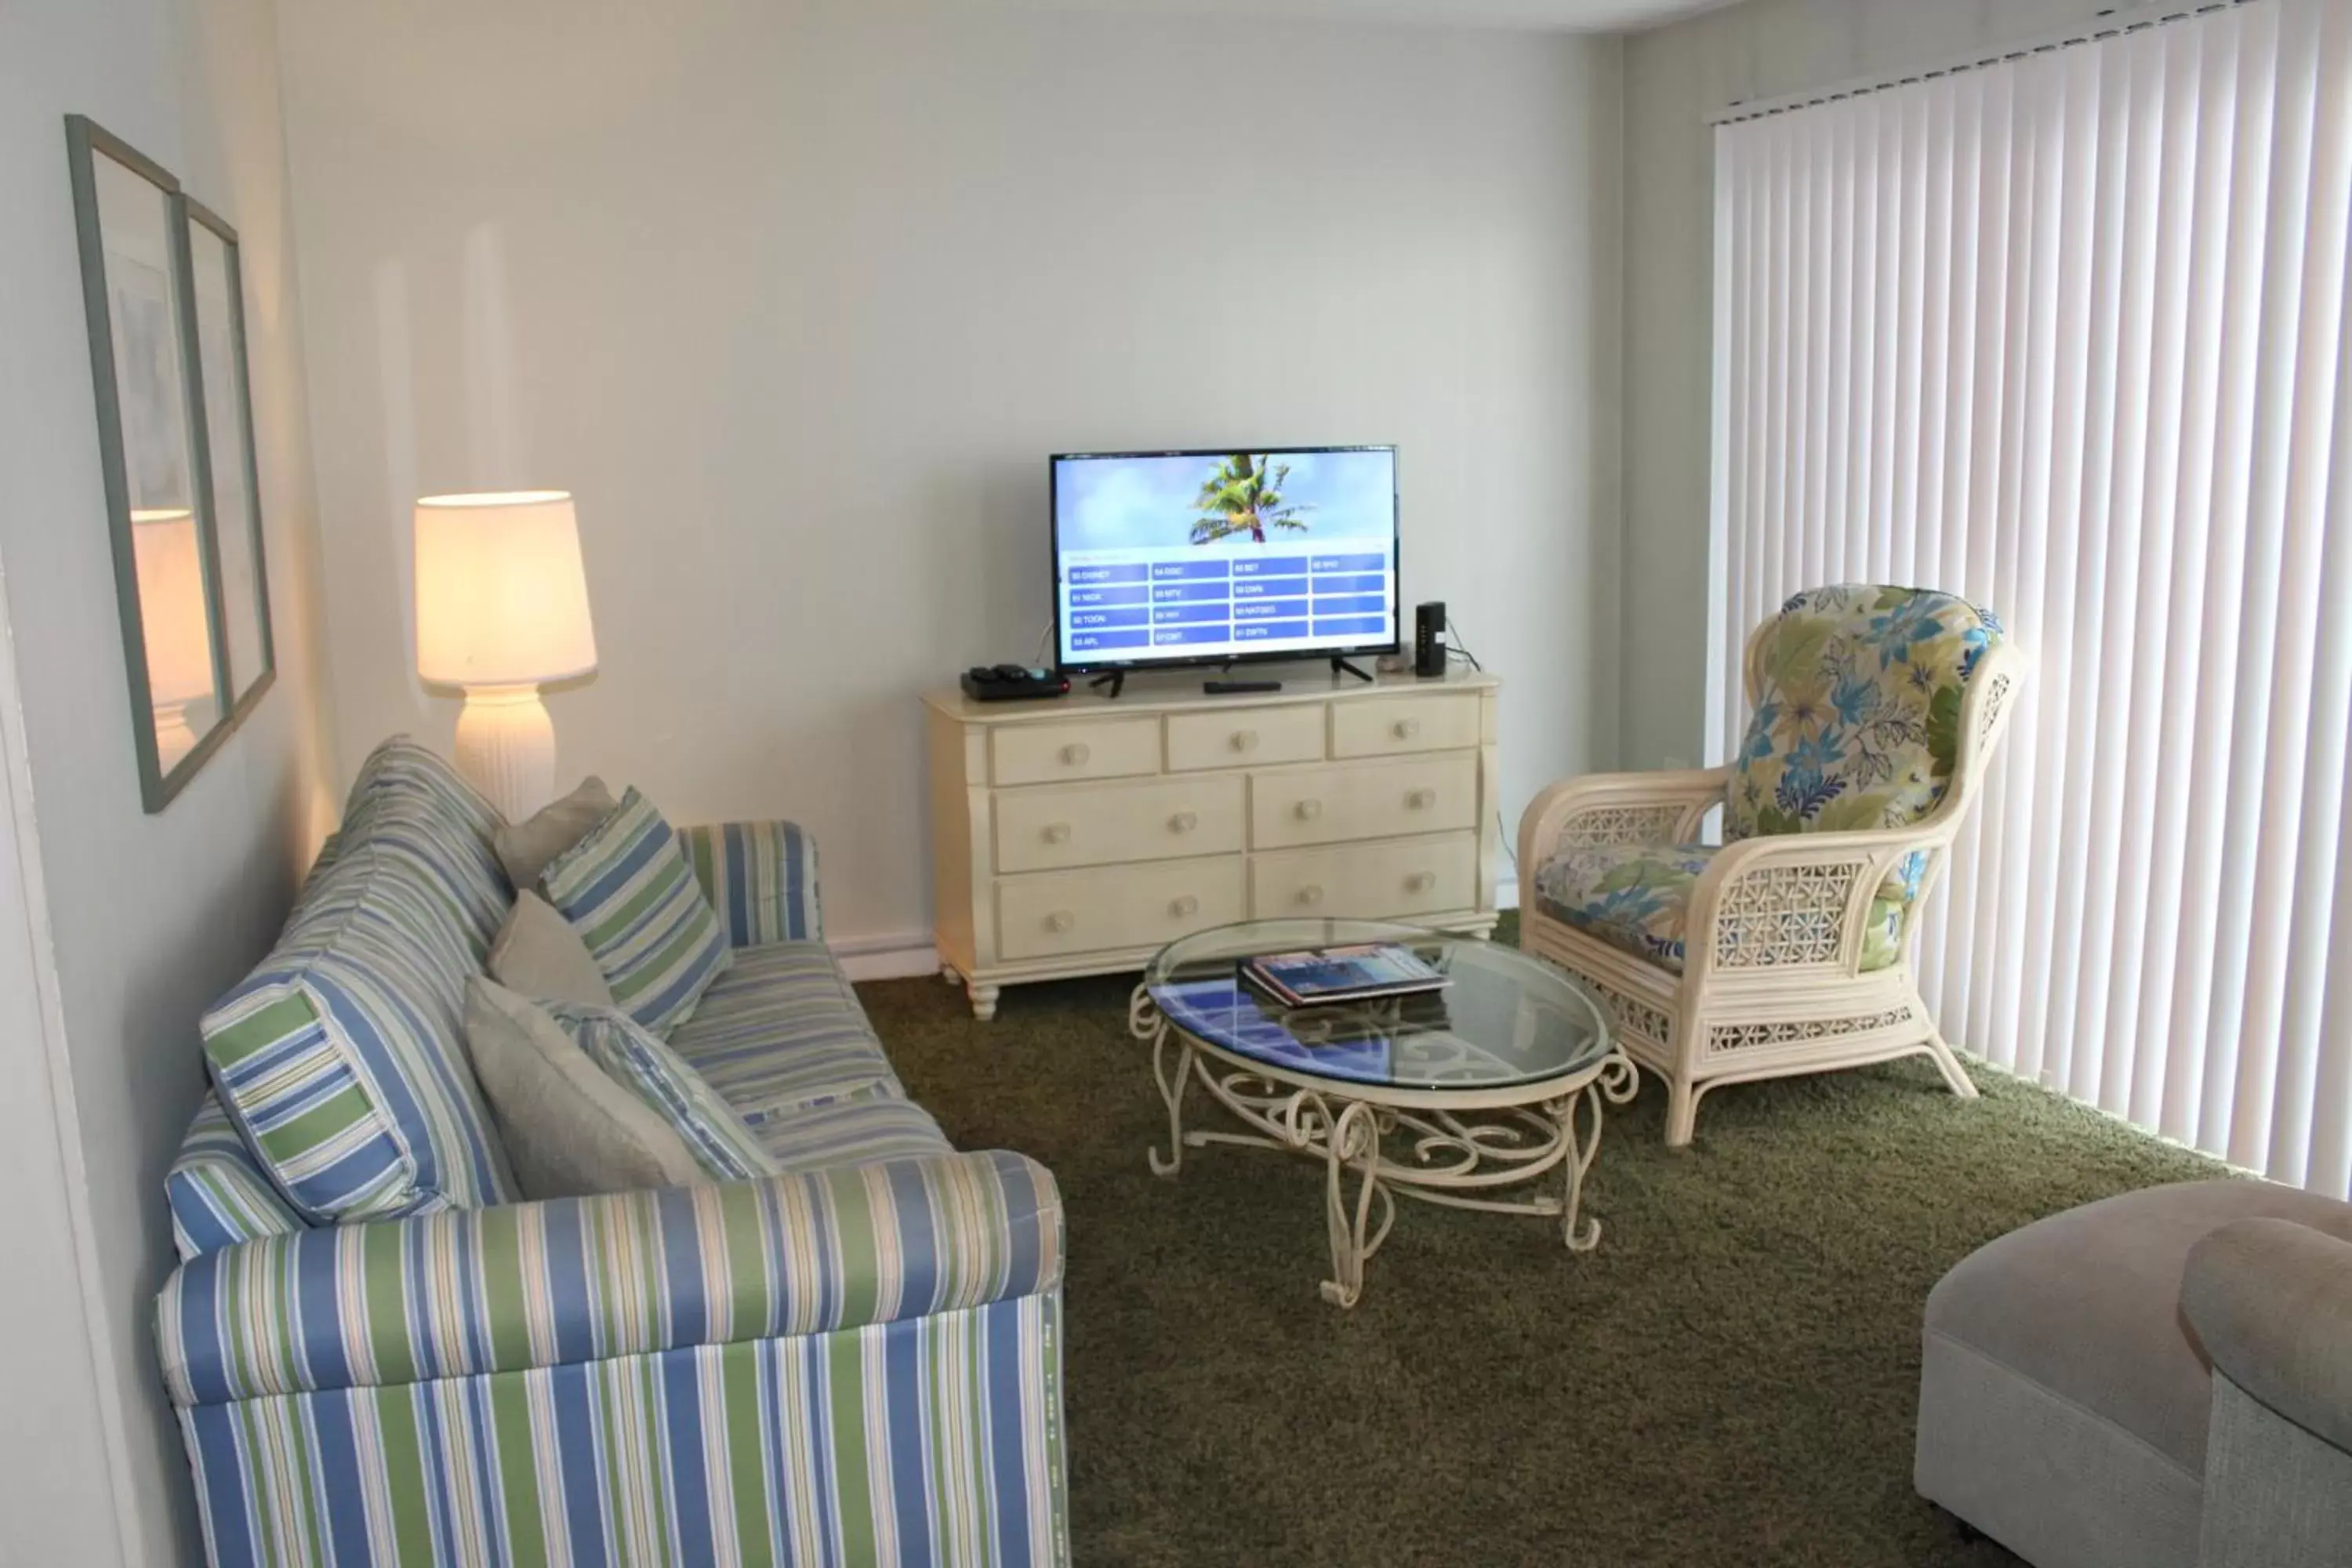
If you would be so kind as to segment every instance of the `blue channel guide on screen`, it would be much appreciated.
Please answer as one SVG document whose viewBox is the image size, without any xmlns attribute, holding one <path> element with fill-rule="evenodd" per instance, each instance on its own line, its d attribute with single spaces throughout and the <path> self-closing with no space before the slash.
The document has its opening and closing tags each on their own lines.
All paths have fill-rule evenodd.
<svg viewBox="0 0 2352 1568">
<path fill-rule="evenodd" d="M 1394 453 L 1373 450 L 1061 459 L 1055 466 L 1060 662 L 1075 665 L 1316 652 L 1389 642 L 1395 622 Z"/>
</svg>

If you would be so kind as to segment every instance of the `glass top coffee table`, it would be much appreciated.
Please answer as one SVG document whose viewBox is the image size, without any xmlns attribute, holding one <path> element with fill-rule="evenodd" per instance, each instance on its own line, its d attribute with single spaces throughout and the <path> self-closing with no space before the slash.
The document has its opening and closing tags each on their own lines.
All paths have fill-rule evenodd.
<svg viewBox="0 0 2352 1568">
<path fill-rule="evenodd" d="M 1326 1300 L 1351 1308 L 1361 1295 L 1364 1266 L 1393 1224 L 1393 1193 L 1434 1204 L 1556 1217 L 1569 1249 L 1586 1252 L 1598 1243 L 1599 1222 L 1580 1213 L 1583 1182 L 1599 1146 L 1603 1101 L 1623 1104 L 1636 1090 L 1635 1068 L 1615 1045 L 1607 1011 L 1578 981 L 1538 959 L 1485 941 L 1382 922 L 1285 919 L 1221 927 L 1178 941 L 1157 955 L 1131 999 L 1130 1029 L 1152 1046 L 1155 1076 L 1169 1113 L 1169 1154 L 1149 1153 L 1155 1173 L 1175 1176 L 1186 1147 L 1229 1143 L 1296 1152 L 1323 1161 L 1333 1277 L 1320 1287 Z M 1444 990 L 1407 997 L 1290 1009 L 1239 976 L 1247 959 L 1274 952 L 1378 942 L 1404 944 L 1451 977 Z M 1183 1100 L 1195 1079 L 1248 1131 L 1185 1131 Z"/>
</svg>

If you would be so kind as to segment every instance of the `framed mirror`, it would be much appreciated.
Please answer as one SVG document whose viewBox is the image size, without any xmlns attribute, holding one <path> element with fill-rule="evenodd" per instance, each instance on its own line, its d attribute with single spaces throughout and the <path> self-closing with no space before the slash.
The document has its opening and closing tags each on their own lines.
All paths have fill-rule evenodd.
<svg viewBox="0 0 2352 1568">
<path fill-rule="evenodd" d="M 266 691 L 273 668 L 234 231 L 184 197 L 171 174 L 83 117 L 70 116 L 67 127 L 102 464 L 136 752 L 145 810 L 161 812 Z"/>
<path fill-rule="evenodd" d="M 247 373 L 239 248 L 235 230 L 201 204 L 182 196 L 193 297 L 193 323 L 211 503 L 218 614 L 225 640 L 225 691 L 228 694 L 232 726 L 258 700 L 274 679 L 274 659 Z"/>
</svg>

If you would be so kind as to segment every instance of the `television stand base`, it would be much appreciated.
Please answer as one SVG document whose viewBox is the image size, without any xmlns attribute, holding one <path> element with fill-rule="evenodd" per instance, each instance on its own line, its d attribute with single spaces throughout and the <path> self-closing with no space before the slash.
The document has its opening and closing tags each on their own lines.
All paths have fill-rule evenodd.
<svg viewBox="0 0 2352 1568">
<path fill-rule="evenodd" d="M 1127 671 L 1116 670 L 1095 676 L 1088 683 L 1090 689 L 1099 689 L 1107 685 L 1108 689 L 1108 699 L 1116 700 L 1122 694 Z"/>
<path fill-rule="evenodd" d="M 1343 657 L 1334 656 L 1329 660 L 1331 671 L 1335 678 L 1343 673 L 1352 675 L 1368 683 L 1374 682 L 1375 677 Z"/>
</svg>

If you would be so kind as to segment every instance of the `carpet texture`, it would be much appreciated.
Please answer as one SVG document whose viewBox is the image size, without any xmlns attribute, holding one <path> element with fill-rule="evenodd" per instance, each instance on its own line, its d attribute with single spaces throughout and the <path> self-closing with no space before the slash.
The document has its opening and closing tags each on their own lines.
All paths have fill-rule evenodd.
<svg viewBox="0 0 2352 1568">
<path fill-rule="evenodd" d="M 1990 1565 L 2017 1561 L 1992 1543 L 1970 1541 L 1909 1486 L 1921 1302 L 1939 1274 L 1979 1244 L 2042 1215 L 2131 1188 L 2226 1173 L 2032 1085 L 1976 1068 L 1982 1100 L 1956 1100 L 1924 1060 L 1710 1093 L 1691 1149 L 1662 1146 L 1663 1089 L 1646 1077 L 1635 1104 L 1612 1111 L 1586 1200 L 1604 1226 L 1599 1251 L 1577 1258 L 1541 1219 L 1442 1209 L 1405 1201 L 1352 1311 L 1327 1306 L 1322 1165 L 1293 1155 L 1230 1147 L 1190 1151 L 1176 1180 L 1150 1175 L 1143 1152 L 1166 1133 L 1146 1048 L 1125 1032 L 1131 976 L 1006 988 L 996 1022 L 975 1023 L 957 989 L 929 979 L 858 987 L 899 1074 L 960 1147 L 1021 1149 L 1054 1170 L 1068 1207 L 1066 1371 L 1075 1556 L 1078 1564 L 1676 1564 Z M 1196 1089 L 1187 1107 L 1197 1127 L 1223 1115 Z"/>
</svg>

